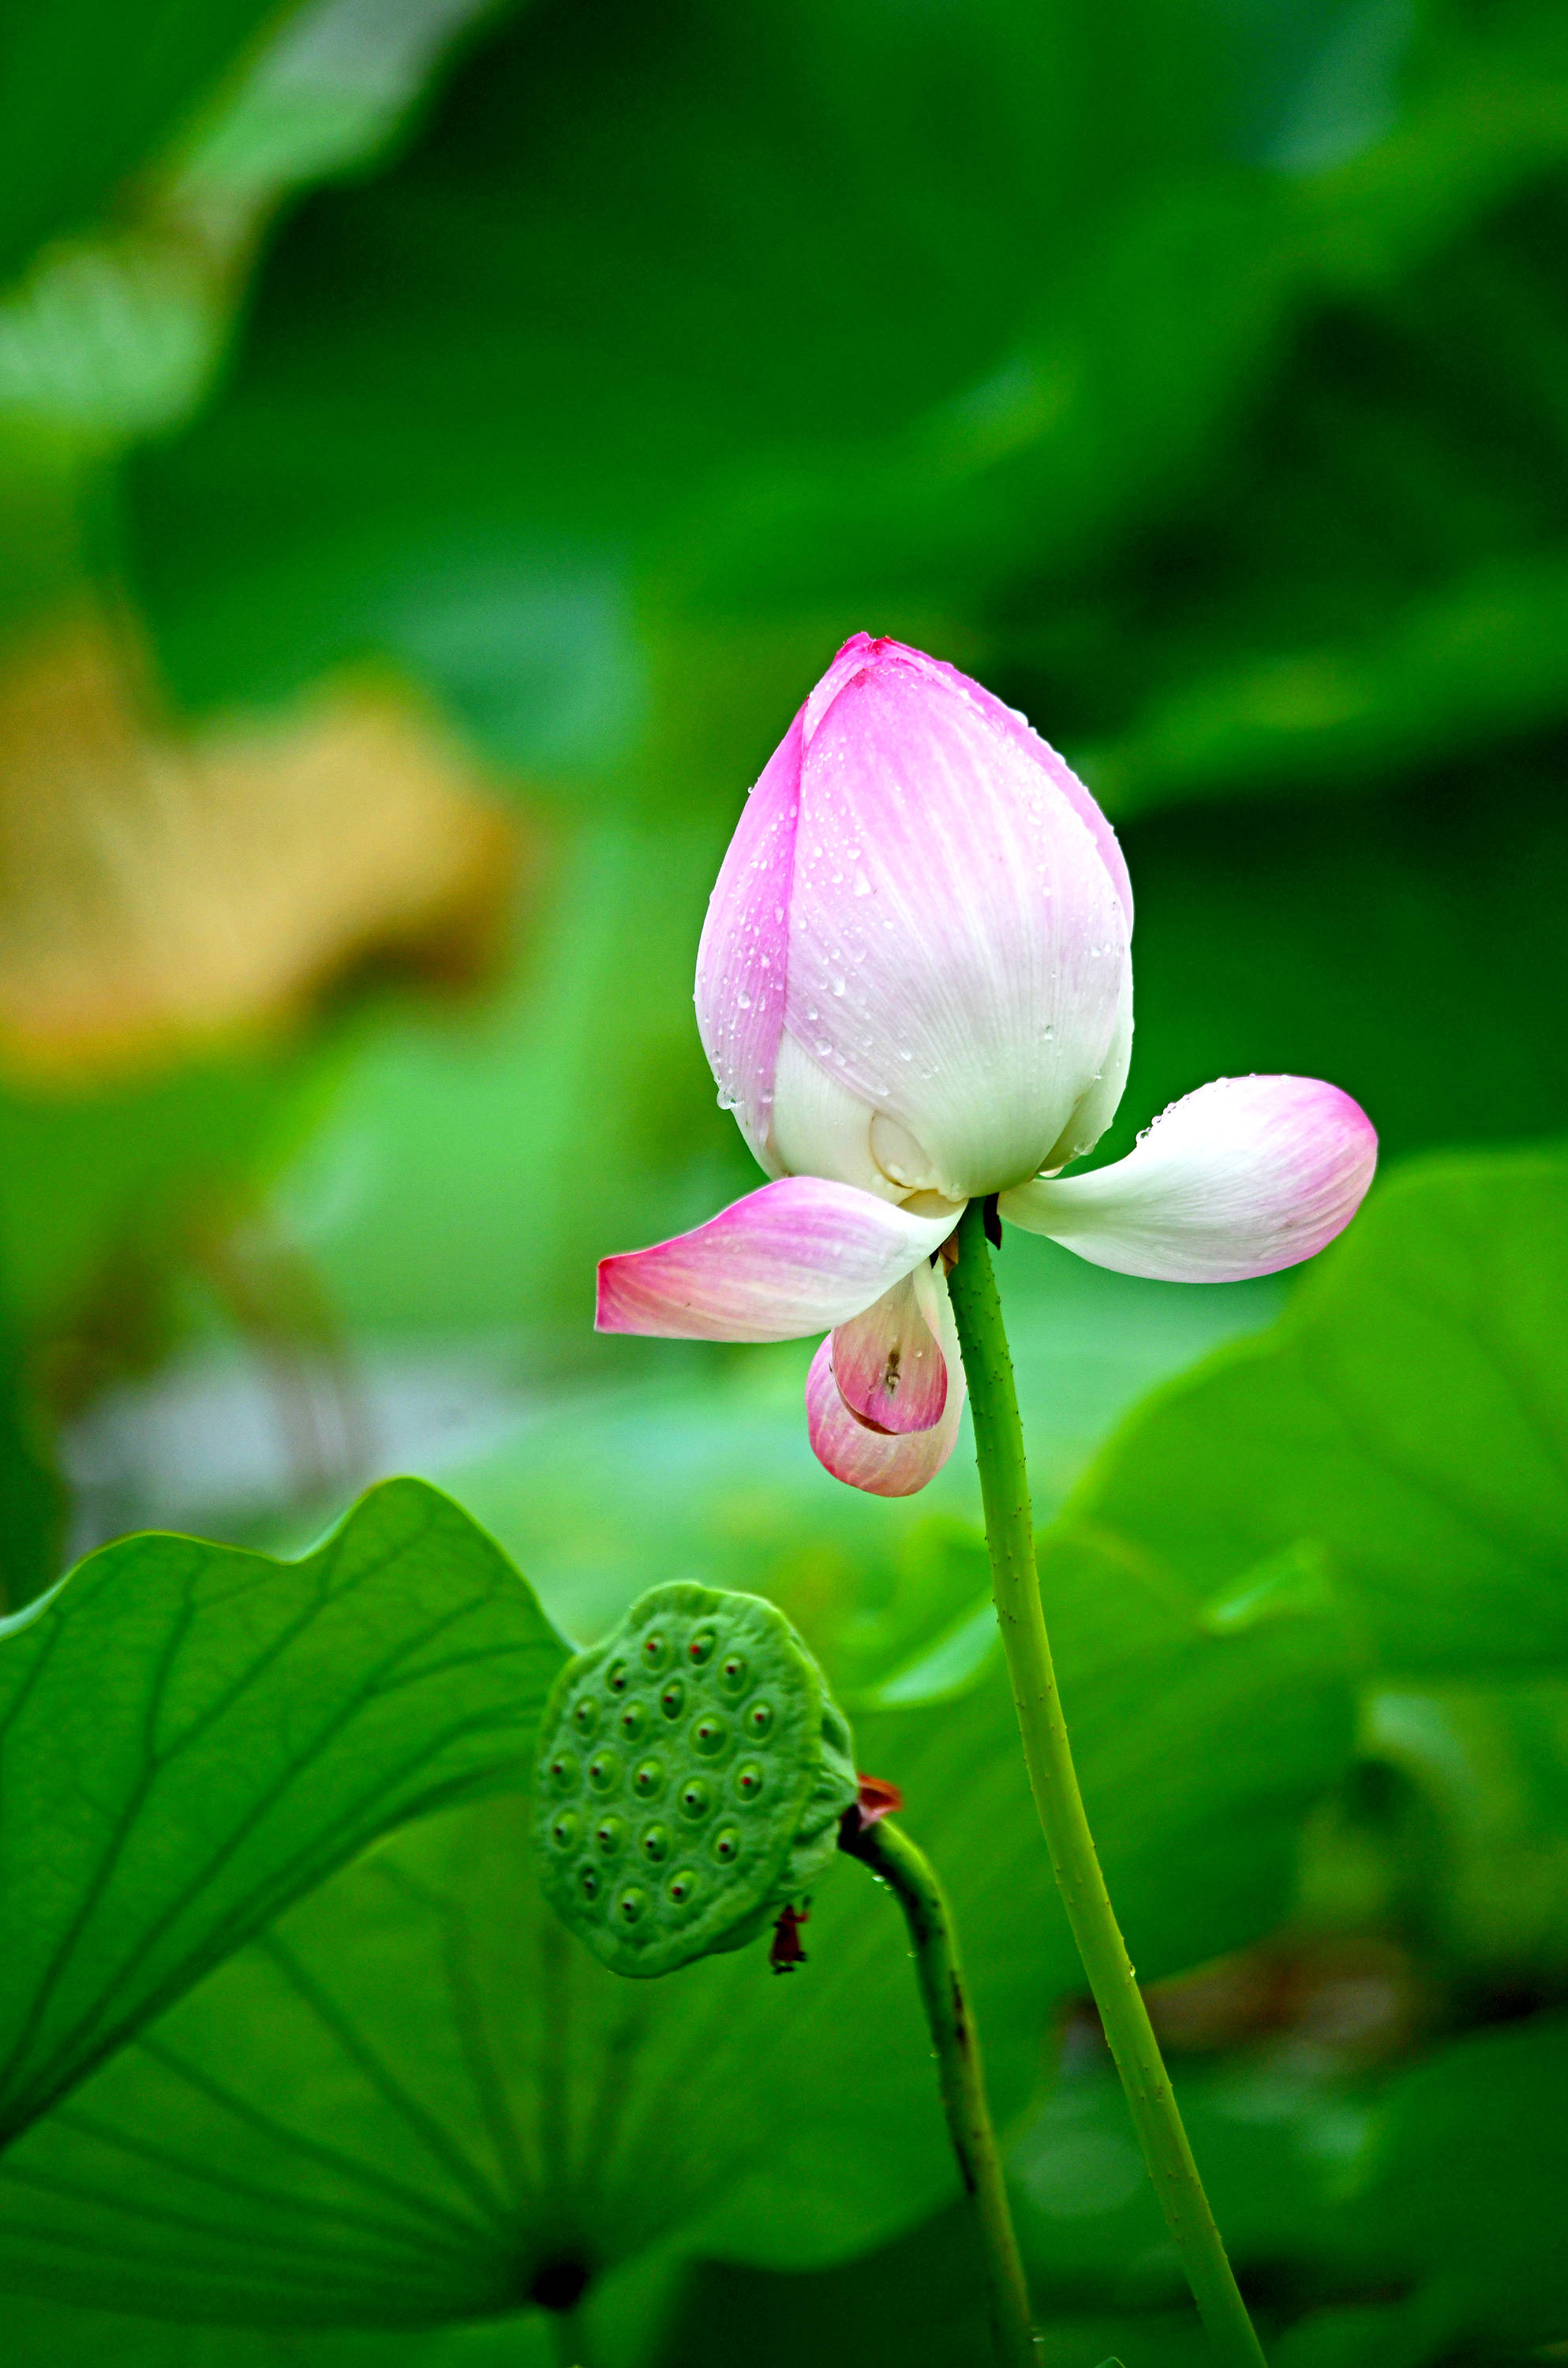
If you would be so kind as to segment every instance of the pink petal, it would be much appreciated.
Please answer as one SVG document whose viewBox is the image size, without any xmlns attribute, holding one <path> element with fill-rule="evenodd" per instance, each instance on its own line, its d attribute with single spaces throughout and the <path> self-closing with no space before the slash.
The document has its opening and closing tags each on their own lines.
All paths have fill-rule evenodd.
<svg viewBox="0 0 1568 2368">
<path fill-rule="evenodd" d="M 1114 830 L 1088 789 L 1054 748 L 1035 732 L 1021 712 L 1010 708 L 978 683 L 944 661 L 927 659 L 924 662 L 960 686 L 1000 729 L 1041 764 L 1091 832 L 1123 908 L 1130 931 L 1133 918 L 1132 892 L 1126 861 Z"/>
<path fill-rule="evenodd" d="M 906 1434 L 927 1430 L 941 1418 L 948 1394 L 947 1362 L 935 1333 L 937 1314 L 930 1266 L 921 1265 L 860 1315 L 834 1331 L 830 1343 L 832 1371 L 839 1393 L 849 1410 L 882 1432 Z"/>
<path fill-rule="evenodd" d="M 608 1258 L 598 1266 L 598 1330 L 730 1341 L 779 1341 L 845 1323 L 872 1304 L 941 1245 L 955 1223 L 953 1212 L 922 1218 L 852 1187 L 812 1178 L 788 1178 L 767 1184 L 694 1230 L 649 1249 Z"/>
<path fill-rule="evenodd" d="M 941 1418 L 927 1430 L 893 1435 L 869 1428 L 846 1406 L 834 1376 L 832 1339 L 823 1341 L 810 1368 L 805 1395 L 811 1446 L 832 1475 L 872 1494 L 887 1497 L 910 1496 L 925 1486 L 949 1458 L 958 1435 L 967 1388 L 944 1280 L 937 1276 L 938 1329 L 950 1379 Z"/>
<path fill-rule="evenodd" d="M 893 643 L 850 643 L 807 706 L 790 924 L 785 1027 L 807 1053 L 862 1102 L 895 1123 L 900 1169 L 958 1201 L 1037 1174 L 1106 1064 L 1121 1008 L 1128 932 L 1126 913 L 1096 833 L 1061 783 L 1045 749 L 994 701 L 982 702 L 961 676 Z"/>
<path fill-rule="evenodd" d="M 797 714 L 749 796 L 712 890 L 699 949 L 695 996 L 699 1030 L 724 1107 L 733 1109 L 748 1144 L 766 1169 L 778 1172 L 768 1148 L 775 1069 L 784 1015 L 788 933 L 799 810 L 803 710 Z"/>
<path fill-rule="evenodd" d="M 1087 1176 L 1035 1181 L 1001 1194 L 1000 1212 L 1012 1222 L 1051 1237 L 1092 1262 L 1123 1272 L 1166 1280 L 1217 1282 L 1269 1273 L 1312 1257 L 1347 1224 L 1367 1191 L 1376 1166 L 1377 1135 L 1358 1104 L 1337 1087 L 1317 1080 L 1278 1076 L 1216 1080 L 1169 1107 L 1124 1160 Z"/>
</svg>

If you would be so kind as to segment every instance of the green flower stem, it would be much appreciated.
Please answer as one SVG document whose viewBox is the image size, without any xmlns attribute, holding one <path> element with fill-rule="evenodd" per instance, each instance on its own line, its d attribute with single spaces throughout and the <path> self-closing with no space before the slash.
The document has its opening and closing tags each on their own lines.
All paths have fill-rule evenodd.
<svg viewBox="0 0 1568 2368">
<path fill-rule="evenodd" d="M 907 1836 L 883 1817 L 863 1826 L 852 1807 L 841 1826 L 840 1848 L 863 1861 L 893 1892 L 904 1914 L 938 2067 L 939 2086 L 950 2139 L 979 2234 L 994 2353 L 999 2368 L 1036 2368 L 1037 2359 L 1026 2284 L 1017 2249 L 999 2155 L 984 2091 L 978 2038 L 963 1985 L 950 1909 L 934 1868 Z"/>
<path fill-rule="evenodd" d="M 1108 1896 L 1085 1815 L 1057 1691 L 1035 1561 L 1031 1508 L 1013 1372 L 985 1233 L 985 1203 L 971 1201 L 958 1226 L 949 1289 L 971 1402 L 996 1612 L 1006 1655 L 1031 1789 L 1064 1906 L 1155 2189 L 1215 2357 L 1229 2368 L 1264 2368 L 1265 2357 L 1237 2286 L 1202 2186 L 1147 2012 Z"/>
</svg>

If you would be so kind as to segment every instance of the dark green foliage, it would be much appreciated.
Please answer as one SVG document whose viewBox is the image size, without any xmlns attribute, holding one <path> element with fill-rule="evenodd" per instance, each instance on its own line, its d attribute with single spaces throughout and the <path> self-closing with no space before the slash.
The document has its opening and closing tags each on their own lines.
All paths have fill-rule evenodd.
<svg viewBox="0 0 1568 2368">
<path fill-rule="evenodd" d="M 45 240 L 87 228 L 113 201 L 118 186 L 172 140 L 257 33 L 278 13 L 275 0 L 157 0 L 131 10 L 113 0 L 53 0 L 48 7 L 9 6 L 0 32 L 0 275 L 9 279 Z"/>
</svg>

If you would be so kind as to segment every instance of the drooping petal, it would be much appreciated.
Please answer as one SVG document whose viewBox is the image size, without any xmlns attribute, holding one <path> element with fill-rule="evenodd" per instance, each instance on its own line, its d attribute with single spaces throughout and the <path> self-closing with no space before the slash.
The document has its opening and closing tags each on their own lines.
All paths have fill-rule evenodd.
<svg viewBox="0 0 1568 2368">
<path fill-rule="evenodd" d="M 1125 1159 L 1087 1176 L 1038 1180 L 1001 1194 L 1000 1213 L 1027 1229 L 1047 1235 L 1093 1263 L 1157 1280 L 1227 1281 L 1272 1272 L 1312 1256 L 1349 1223 L 1371 1181 L 1377 1156 L 1376 1133 L 1357 1103 L 1336 1087 L 1316 1080 L 1277 1076 L 1216 1080 L 1169 1107 Z"/>
<path fill-rule="evenodd" d="M 898 1128 L 903 1160 L 951 1200 L 1001 1188 L 1037 1173 L 1105 1064 L 1116 1030 L 1128 939 L 1127 915 L 1096 836 L 1028 740 L 996 721 L 957 674 L 894 643 L 878 642 L 841 655 L 825 705 L 813 693 L 804 734 L 789 940 L 785 1026 L 808 1054 Z"/>
<path fill-rule="evenodd" d="M 813 1451 L 830 1474 L 850 1485 L 882 1497 L 908 1496 L 924 1487 L 946 1463 L 957 1440 L 967 1387 L 944 1281 L 936 1277 L 938 1304 L 938 1334 L 949 1378 L 941 1419 L 926 1430 L 899 1434 L 870 1429 L 846 1406 L 834 1375 L 832 1338 L 823 1341 L 810 1368 L 805 1393 L 810 1439 Z"/>
<path fill-rule="evenodd" d="M 784 1017 L 789 917 L 799 811 L 803 709 L 797 716 L 748 797 L 715 883 L 699 948 L 695 996 L 699 1030 L 718 1086 L 722 1106 L 732 1109 L 753 1153 L 770 1173 L 779 1172 L 769 1149 L 775 1068 Z"/>
<path fill-rule="evenodd" d="M 948 1393 L 948 1365 L 937 1336 L 937 1318 L 931 1267 L 924 1262 L 863 1313 L 835 1330 L 830 1340 L 832 1372 L 840 1395 L 852 1413 L 882 1432 L 904 1434 L 927 1430 L 942 1417 Z"/>
<path fill-rule="evenodd" d="M 598 1267 L 597 1329 L 657 1337 L 758 1342 L 788 1339 L 846 1322 L 864 1310 L 941 1245 L 956 1221 L 955 1212 L 920 1217 L 851 1187 L 812 1178 L 786 1178 L 764 1186 L 692 1231 L 645 1250 L 608 1258 Z"/>
</svg>

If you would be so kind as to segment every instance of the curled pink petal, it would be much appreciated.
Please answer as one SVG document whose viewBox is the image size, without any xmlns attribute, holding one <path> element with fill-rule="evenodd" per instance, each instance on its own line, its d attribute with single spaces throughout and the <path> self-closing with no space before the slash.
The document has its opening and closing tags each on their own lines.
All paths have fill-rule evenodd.
<svg viewBox="0 0 1568 2368">
<path fill-rule="evenodd" d="M 927 1485 L 947 1462 L 956 1443 L 964 1397 L 961 1363 L 957 1364 L 958 1387 L 949 1386 L 942 1420 L 926 1430 L 901 1435 L 873 1430 L 858 1419 L 845 1404 L 833 1375 L 830 1340 L 824 1340 L 814 1357 L 805 1387 L 810 1441 L 818 1459 L 833 1476 L 869 1493 L 890 1497 L 913 1495 Z"/>
<path fill-rule="evenodd" d="M 750 793 L 711 894 L 698 955 L 695 997 L 699 1030 L 724 1106 L 733 1110 L 750 1147 L 766 1169 L 778 1173 L 769 1147 L 774 1077 L 784 1016 L 788 933 L 799 811 L 802 709 Z"/>
<path fill-rule="evenodd" d="M 904 1434 L 927 1430 L 941 1418 L 948 1394 L 948 1364 L 936 1335 L 934 1290 L 929 1265 L 921 1265 L 856 1318 L 835 1329 L 830 1339 L 831 1368 L 840 1395 L 852 1413 L 882 1432 Z"/>
<path fill-rule="evenodd" d="M 959 674 L 891 641 L 848 643 L 808 702 L 803 726 L 789 931 L 785 1030 L 807 1055 L 884 1124 L 870 1134 L 872 1155 L 895 1181 L 959 1200 L 1022 1181 L 1040 1170 L 1105 1067 L 1118 1030 L 1130 926 L 1120 887 L 1096 832 L 1059 778 L 1060 763 L 1006 710 Z M 791 1131 L 781 1099 L 775 1112 L 780 1144 Z"/>
<path fill-rule="evenodd" d="M 1054 1238 L 1091 1262 L 1139 1276 L 1187 1281 L 1228 1281 L 1269 1273 L 1312 1257 L 1346 1225 L 1367 1191 L 1376 1166 L 1377 1136 L 1365 1114 L 1348 1095 L 1323 1081 L 1277 1075 L 1216 1080 L 1169 1107 L 1122 1161 L 1084 1177 L 1038 1179 L 1000 1195 L 1000 1212 L 1013 1223 Z"/>
<path fill-rule="evenodd" d="M 766 1185 L 692 1231 L 642 1251 L 611 1257 L 599 1263 L 597 1326 L 605 1331 L 730 1341 L 779 1341 L 845 1323 L 869 1306 L 941 1245 L 956 1221 L 956 1211 L 925 1218 L 849 1186 L 812 1178 L 786 1178 Z"/>
</svg>

